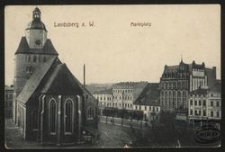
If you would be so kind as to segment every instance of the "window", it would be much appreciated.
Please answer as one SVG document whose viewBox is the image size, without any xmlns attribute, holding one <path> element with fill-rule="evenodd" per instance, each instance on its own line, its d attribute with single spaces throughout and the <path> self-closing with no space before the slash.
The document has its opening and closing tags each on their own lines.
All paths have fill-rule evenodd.
<svg viewBox="0 0 225 152">
<path fill-rule="evenodd" d="M 178 106 L 180 106 L 181 100 L 181 92 L 179 90 L 177 94 Z"/>
<path fill-rule="evenodd" d="M 213 101 L 211 101 L 211 105 L 213 108 Z"/>
<path fill-rule="evenodd" d="M 201 100 L 199 100 L 199 106 L 201 106 Z"/>
<path fill-rule="evenodd" d="M 147 110 L 147 107 L 145 105 L 145 110 Z"/>
<path fill-rule="evenodd" d="M 206 100 L 203 100 L 203 106 L 206 106 Z"/>
<path fill-rule="evenodd" d="M 37 110 L 34 110 L 32 114 L 33 125 L 33 129 L 37 129 L 38 127 L 38 122 L 37 124 L 38 119 Z"/>
<path fill-rule="evenodd" d="M 91 120 L 94 118 L 94 108 L 92 107 L 88 107 L 87 110 L 88 108 L 87 113 L 88 113 L 87 117 L 90 121 Z"/>
<path fill-rule="evenodd" d="M 197 100 L 195 100 L 195 106 L 197 106 Z"/>
<path fill-rule="evenodd" d="M 211 111 L 211 117 L 213 117 L 213 111 Z"/>
<path fill-rule="evenodd" d="M 219 107 L 219 101 L 217 101 L 217 107 Z"/>
<path fill-rule="evenodd" d="M 136 111 L 137 110 L 137 106 L 135 106 Z"/>
<path fill-rule="evenodd" d="M 219 117 L 219 111 L 217 111 L 217 117 Z"/>
<path fill-rule="evenodd" d="M 64 107 L 65 111 L 65 133 L 72 133 L 73 127 L 73 103 L 71 99 L 68 99 L 65 103 L 65 109 Z"/>
<path fill-rule="evenodd" d="M 50 102 L 50 106 L 49 117 L 50 122 L 49 120 L 50 132 L 51 134 L 55 134 L 56 132 L 56 102 L 53 98 Z"/>
<path fill-rule="evenodd" d="M 206 110 L 203 110 L 203 116 L 206 116 Z"/>
<path fill-rule="evenodd" d="M 30 61 L 30 57 L 31 59 L 30 55 L 28 55 L 27 60 L 29 63 Z"/>
<path fill-rule="evenodd" d="M 33 62 L 36 62 L 37 58 L 35 55 L 33 58 Z"/>
<path fill-rule="evenodd" d="M 193 100 L 190 100 L 190 105 L 193 105 Z"/>
<path fill-rule="evenodd" d="M 198 113 L 196 109 L 195 111 L 195 115 L 198 115 Z"/>
</svg>

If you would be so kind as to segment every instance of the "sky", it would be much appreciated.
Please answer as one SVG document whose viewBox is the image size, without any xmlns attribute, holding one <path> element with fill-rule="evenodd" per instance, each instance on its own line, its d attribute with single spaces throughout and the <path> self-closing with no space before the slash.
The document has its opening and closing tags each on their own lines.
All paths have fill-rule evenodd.
<svg viewBox="0 0 225 152">
<path fill-rule="evenodd" d="M 53 5 L 39 5 L 37 6 L 41 11 L 41 19 L 48 31 L 48 37 L 52 42 L 59 55 L 59 59 L 66 64 L 72 73 L 83 83 L 83 65 L 86 64 L 86 83 L 112 83 L 126 81 L 138 81 L 159 82 L 165 65 L 178 65 L 182 58 L 184 62 L 190 64 L 193 60 L 198 64 L 205 63 L 206 67 L 212 68 L 214 65 L 217 69 L 217 79 L 221 79 L 221 53 L 220 5 L 119 5 L 68 5 Z M 14 54 L 18 48 L 21 37 L 25 35 L 25 30 L 29 22 L 32 21 L 32 12 L 36 6 L 10 6 L 5 6 L 5 84 L 10 85 L 13 83 L 14 69 Z M 80 27 L 57 27 L 58 23 L 78 23 Z M 132 23 L 145 23 L 151 26 L 132 26 Z M 94 26 L 90 26 L 89 23 L 94 23 Z M 84 22 L 85 26 L 81 26 Z"/>
</svg>

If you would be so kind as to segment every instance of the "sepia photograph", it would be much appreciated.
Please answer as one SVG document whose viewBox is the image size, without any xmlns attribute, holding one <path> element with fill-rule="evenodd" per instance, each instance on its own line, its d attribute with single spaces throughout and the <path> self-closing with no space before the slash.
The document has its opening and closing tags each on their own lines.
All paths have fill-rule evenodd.
<svg viewBox="0 0 225 152">
<path fill-rule="evenodd" d="M 221 118 L 222 114 L 221 97 L 221 8 L 220 4 L 182 5 L 152 5 L 6 5 L 4 9 L 5 59 L 4 112 L 5 121 L 4 134 L 5 149 L 69 149 L 150 148 L 221 148 Z"/>
</svg>

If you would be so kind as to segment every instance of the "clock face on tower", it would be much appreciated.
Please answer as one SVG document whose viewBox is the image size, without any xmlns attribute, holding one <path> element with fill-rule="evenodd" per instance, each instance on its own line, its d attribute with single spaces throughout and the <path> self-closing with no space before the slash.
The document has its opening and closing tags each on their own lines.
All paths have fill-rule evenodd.
<svg viewBox="0 0 225 152">
<path fill-rule="evenodd" d="M 39 39 L 35 41 L 35 44 L 39 46 L 41 45 L 41 39 L 40 41 Z"/>
</svg>

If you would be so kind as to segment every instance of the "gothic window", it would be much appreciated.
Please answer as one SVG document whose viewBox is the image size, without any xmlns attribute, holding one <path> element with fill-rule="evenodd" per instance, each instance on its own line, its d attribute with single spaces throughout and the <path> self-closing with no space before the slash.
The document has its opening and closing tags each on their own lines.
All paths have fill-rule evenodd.
<svg viewBox="0 0 225 152">
<path fill-rule="evenodd" d="M 65 117 L 64 115 L 65 119 L 65 133 L 72 133 L 73 127 L 73 108 L 74 110 L 73 101 L 71 99 L 67 99 L 69 100 L 66 100 L 64 108 L 65 110 Z"/>
<path fill-rule="evenodd" d="M 177 101 L 176 100 L 176 92 L 174 90 L 173 95 L 173 102 Z"/>
<path fill-rule="evenodd" d="M 177 96 L 178 105 L 180 106 L 181 100 L 181 93 L 182 92 L 178 91 Z"/>
<path fill-rule="evenodd" d="M 33 129 L 37 129 L 38 127 L 38 122 L 37 124 L 38 119 L 38 115 L 37 110 L 34 110 L 32 113 L 32 118 L 33 122 L 32 125 Z"/>
<path fill-rule="evenodd" d="M 185 91 L 183 91 L 183 103 L 184 105 L 187 99 L 187 96 Z"/>
<path fill-rule="evenodd" d="M 56 132 L 56 110 L 57 110 L 56 106 L 56 102 L 53 98 L 50 102 L 50 106 L 48 107 L 50 107 L 49 114 L 49 119 L 50 133 L 51 133 L 55 134 Z"/>
<path fill-rule="evenodd" d="M 170 106 L 171 107 L 173 107 L 172 103 L 173 97 L 172 96 L 172 92 L 170 92 L 169 94 L 169 98 L 170 102 L 169 100 Z"/>
<path fill-rule="evenodd" d="M 91 120 L 94 118 L 94 108 L 92 107 L 88 107 L 87 110 L 87 117 L 90 121 Z"/>
</svg>

